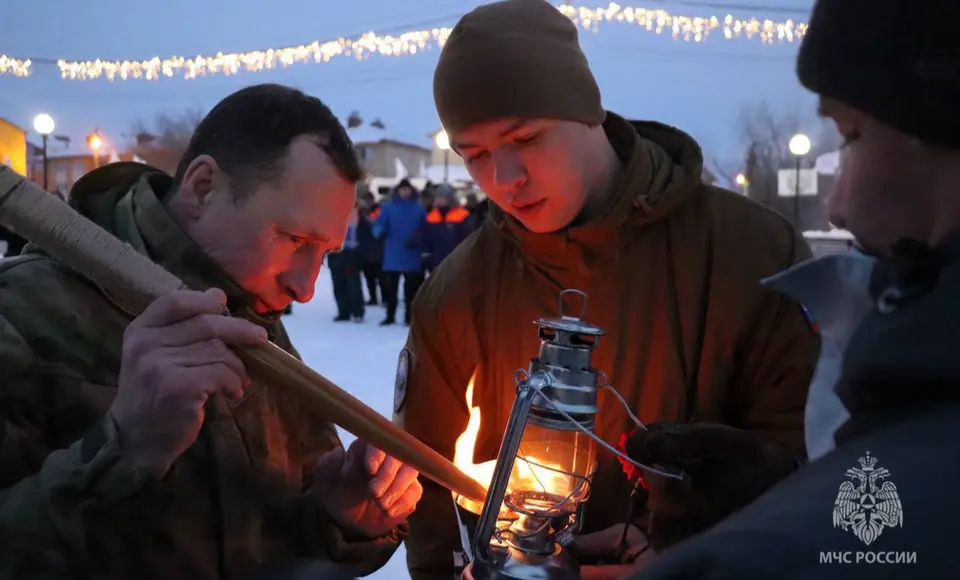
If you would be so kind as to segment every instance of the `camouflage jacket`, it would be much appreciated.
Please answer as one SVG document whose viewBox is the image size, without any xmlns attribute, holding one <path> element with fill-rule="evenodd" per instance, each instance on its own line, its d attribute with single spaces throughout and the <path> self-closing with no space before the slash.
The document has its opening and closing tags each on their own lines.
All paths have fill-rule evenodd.
<svg viewBox="0 0 960 580">
<path fill-rule="evenodd" d="M 407 532 L 405 525 L 378 539 L 351 537 L 319 509 L 308 493 L 317 456 L 341 445 L 334 426 L 298 405 L 297 399 L 269 385 L 253 383 L 239 403 L 215 396 L 207 406 L 204 426 L 198 439 L 161 482 L 134 471 L 121 454 L 116 429 L 106 414 L 117 388 L 124 329 L 132 318 L 89 281 L 30 245 L 21 256 L 0 261 L 0 578 L 218 579 L 240 577 L 263 566 L 306 558 L 338 561 L 358 575 L 367 575 L 388 561 Z M 82 213 L 126 241 L 197 290 L 216 286 L 227 292 L 231 312 L 265 325 L 273 343 L 298 357 L 280 320 L 265 320 L 253 314 L 252 301 L 173 223 L 157 196 L 169 190 L 171 178 L 139 164 L 113 164 L 87 175 L 72 190 L 71 204 Z"/>
</svg>

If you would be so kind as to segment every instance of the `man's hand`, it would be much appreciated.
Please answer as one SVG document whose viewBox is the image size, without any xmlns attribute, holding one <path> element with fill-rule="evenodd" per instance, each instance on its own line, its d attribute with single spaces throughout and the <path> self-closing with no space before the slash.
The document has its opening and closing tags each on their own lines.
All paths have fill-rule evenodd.
<svg viewBox="0 0 960 580">
<path fill-rule="evenodd" d="M 204 418 L 204 405 L 211 395 L 221 392 L 239 400 L 249 382 L 243 364 L 230 347 L 234 345 L 260 345 L 267 342 L 267 332 L 249 321 L 222 315 L 227 298 L 221 290 L 212 289 L 205 292 L 177 291 L 157 299 L 127 327 L 124 336 L 117 395 L 109 411 L 119 429 L 121 448 L 135 467 L 162 479 L 176 459 L 196 440 Z"/>
<path fill-rule="evenodd" d="M 403 522 L 414 510 L 422 495 L 422 487 L 417 478 L 417 471 L 360 440 L 355 440 L 347 450 L 337 448 L 321 456 L 316 467 L 314 494 L 327 513 L 341 526 L 364 537 L 373 538 L 386 534 Z"/>
<path fill-rule="evenodd" d="M 636 461 L 654 467 L 682 470 L 685 474 L 682 481 L 646 472 L 642 474 L 648 488 L 647 509 L 650 515 L 646 534 L 654 548 L 659 551 L 708 528 L 750 503 L 779 481 L 791 474 L 798 467 L 795 459 L 784 449 L 763 439 L 760 435 L 723 425 L 702 423 L 686 424 L 659 423 L 648 425 L 648 430 L 638 429 L 626 442 L 627 455 Z"/>
</svg>

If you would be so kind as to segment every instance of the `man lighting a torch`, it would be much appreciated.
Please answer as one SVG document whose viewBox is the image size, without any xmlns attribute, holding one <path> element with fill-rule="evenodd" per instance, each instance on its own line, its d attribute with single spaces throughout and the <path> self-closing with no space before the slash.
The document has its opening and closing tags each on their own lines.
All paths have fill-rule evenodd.
<svg viewBox="0 0 960 580">
<path fill-rule="evenodd" d="M 725 481 L 696 481 L 701 486 L 721 485 L 746 490 L 727 504 L 703 507 L 683 486 L 671 486 L 671 501 L 628 515 L 632 482 L 625 478 L 614 456 L 601 450 L 578 546 L 584 577 L 617 577 L 637 551 L 620 549 L 622 536 L 635 545 L 650 540 L 656 550 L 704 528 L 792 471 L 804 452 L 802 427 L 806 392 L 818 353 L 818 339 L 798 303 L 760 285 L 760 280 L 811 256 L 806 244 L 784 217 L 735 193 L 702 184 L 701 149 L 687 134 L 656 122 L 631 122 L 603 108 L 597 83 L 580 48 L 575 24 L 544 0 L 509 0 L 479 7 L 460 19 L 442 50 L 434 79 L 435 104 L 454 151 L 461 156 L 473 178 L 494 203 L 487 222 L 444 261 L 417 296 L 409 341 L 401 357 L 395 406 L 395 422 L 449 458 L 459 435 L 467 429 L 470 410 L 464 393 L 472 380 L 472 403 L 482 417 L 476 438 L 476 464 L 495 457 L 515 395 L 514 375 L 539 349 L 532 321 L 556 312 L 556 293 L 574 287 L 591 296 L 590 321 L 607 332 L 593 359 L 640 420 L 651 423 L 649 446 L 668 445 L 677 461 L 719 451 L 730 467 L 714 474 Z M 406 543 L 409 569 L 415 580 L 449 580 L 461 545 L 451 493 L 427 482 Z M 609 392 L 601 392 L 595 430 L 606 443 L 614 445 L 634 425 L 618 400 Z M 738 463 L 756 461 L 749 473 L 736 469 Z"/>
<path fill-rule="evenodd" d="M 279 317 L 291 301 L 310 301 L 324 254 L 341 247 L 362 169 L 340 121 L 317 99 L 280 85 L 260 85 L 240 90 L 220 102 L 199 124 L 173 178 L 142 164 L 109 164 L 78 181 L 70 196 L 73 208 L 167 270 L 192 288 L 160 296 L 136 318 L 117 299 L 36 247 L 28 245 L 21 256 L 0 263 L 0 578 L 229 579 L 303 561 L 333 561 L 351 576 L 368 574 L 385 564 L 407 533 L 406 519 L 422 493 L 416 471 L 359 440 L 344 450 L 331 423 L 309 411 L 297 398 L 271 385 L 252 381 L 232 347 L 263 346 L 267 341 L 298 357 Z"/>
</svg>

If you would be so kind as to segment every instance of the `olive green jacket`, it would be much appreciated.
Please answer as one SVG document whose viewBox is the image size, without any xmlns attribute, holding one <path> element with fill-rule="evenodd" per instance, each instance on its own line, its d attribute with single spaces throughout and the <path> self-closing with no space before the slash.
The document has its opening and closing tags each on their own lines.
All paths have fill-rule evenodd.
<svg viewBox="0 0 960 580">
<path fill-rule="evenodd" d="M 405 525 L 380 538 L 350 538 L 319 509 L 309 492 L 317 456 L 341 445 L 333 425 L 310 413 L 285 391 L 254 382 L 239 403 L 217 396 L 210 399 L 200 436 L 160 482 L 133 470 L 121 453 L 117 431 L 107 412 L 116 393 L 124 330 L 132 318 L 88 280 L 30 245 L 21 256 L 0 261 L 0 579 L 82 578 L 137 579 L 212 579 L 241 577 L 262 567 L 302 558 L 337 561 L 362 576 L 386 564 L 406 533 Z M 77 210 L 153 259 L 198 291 L 217 286 L 227 294 L 231 312 L 262 324 L 275 344 L 298 357 L 280 320 L 256 316 L 250 298 L 188 239 L 166 212 L 159 198 L 171 188 L 171 177 L 139 164 L 113 164 L 93 172 L 75 185 L 70 202 Z"/>
</svg>

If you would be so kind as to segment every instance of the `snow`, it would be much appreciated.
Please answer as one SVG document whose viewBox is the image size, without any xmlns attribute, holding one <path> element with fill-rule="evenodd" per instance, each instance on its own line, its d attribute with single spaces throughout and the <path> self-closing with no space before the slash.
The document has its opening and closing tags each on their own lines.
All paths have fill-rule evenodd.
<svg viewBox="0 0 960 580">
<path fill-rule="evenodd" d="M 406 340 L 408 328 L 402 324 L 386 327 L 378 326 L 385 314 L 382 307 L 366 307 L 365 321 L 361 324 L 350 322 L 332 322 L 337 313 L 328 269 L 324 267 L 318 280 L 314 299 L 309 304 L 294 304 L 293 313 L 282 318 L 294 344 L 307 365 L 346 390 L 386 418 L 392 417 L 395 374 L 398 355 Z M 410 576 L 406 569 L 405 550 L 402 544 L 390 561 L 378 571 L 367 577 L 379 580 L 408 580 Z M 339 429 L 344 446 L 349 445 L 356 437 Z"/>
</svg>

